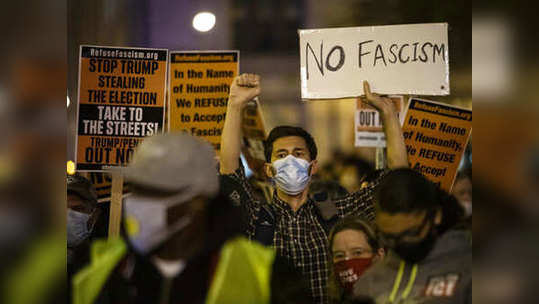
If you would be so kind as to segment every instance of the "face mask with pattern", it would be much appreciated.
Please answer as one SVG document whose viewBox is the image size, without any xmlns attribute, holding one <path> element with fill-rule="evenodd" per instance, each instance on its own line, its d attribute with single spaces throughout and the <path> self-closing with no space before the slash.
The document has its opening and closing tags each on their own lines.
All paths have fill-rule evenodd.
<svg viewBox="0 0 539 304">
<path fill-rule="evenodd" d="M 357 258 L 349 259 L 341 261 L 334 263 L 334 271 L 335 275 L 341 286 L 347 293 L 351 294 L 355 283 L 364 272 L 371 266 L 373 258 L 372 257 L 368 258 Z"/>
</svg>

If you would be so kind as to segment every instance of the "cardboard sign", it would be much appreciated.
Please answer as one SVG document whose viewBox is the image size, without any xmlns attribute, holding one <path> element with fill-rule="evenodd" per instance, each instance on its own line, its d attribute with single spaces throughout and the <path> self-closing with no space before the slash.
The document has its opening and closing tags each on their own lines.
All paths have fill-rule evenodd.
<svg viewBox="0 0 539 304">
<path fill-rule="evenodd" d="M 357 110 L 355 114 L 355 147 L 374 147 L 381 148 L 386 147 L 386 139 L 384 134 L 382 121 L 378 111 L 374 108 L 366 103 L 360 98 L 357 99 Z M 397 114 L 402 126 L 404 103 L 403 96 L 390 96 L 397 112 Z"/>
<path fill-rule="evenodd" d="M 472 111 L 436 102 L 412 98 L 409 103 L 403 127 L 403 132 L 411 168 L 416 170 L 448 192 L 451 190 L 461 158 L 465 150 L 472 128 Z"/>
<path fill-rule="evenodd" d="M 266 161 L 264 153 L 264 141 L 267 136 L 265 125 L 260 104 L 258 98 L 256 98 L 252 101 L 248 102 L 243 111 L 242 122 L 242 129 L 244 144 L 242 151 L 250 168 L 254 173 L 257 179 L 261 180 L 265 179 L 264 165 Z"/>
<path fill-rule="evenodd" d="M 169 125 L 169 131 L 180 130 L 185 131 L 192 135 L 204 138 L 212 144 L 218 153 L 220 149 L 220 140 L 225 119 L 230 85 L 237 75 L 239 67 L 239 51 L 189 51 L 187 52 L 171 52 L 170 67 L 169 102 L 170 100 Z"/>
<path fill-rule="evenodd" d="M 77 171 L 101 171 L 110 167 L 126 165 L 142 138 L 161 132 L 163 127 L 168 51 L 161 49 L 125 48 L 115 47 L 90 46 L 80 46 L 79 71 L 77 139 L 76 159 Z"/>
<path fill-rule="evenodd" d="M 260 105 L 257 98 L 255 100 L 248 103 L 244 109 L 242 120 L 242 128 L 244 139 L 250 155 L 254 158 L 260 160 L 265 161 L 264 150 L 264 141 L 267 135 Z"/>
<path fill-rule="evenodd" d="M 373 92 L 385 94 L 438 95 L 449 95 L 449 90 L 448 25 L 444 23 L 434 23 L 430 24 L 416 24 L 304 30 L 299 30 L 300 46 L 300 59 L 301 93 L 303 99 L 320 99 L 354 97 L 364 95 L 362 81 L 367 79 Z"/>
</svg>

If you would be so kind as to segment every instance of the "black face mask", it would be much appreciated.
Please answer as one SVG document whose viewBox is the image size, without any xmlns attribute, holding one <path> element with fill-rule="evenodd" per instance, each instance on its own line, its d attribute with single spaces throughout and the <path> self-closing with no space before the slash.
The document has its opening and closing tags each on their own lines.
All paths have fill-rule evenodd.
<svg viewBox="0 0 539 304">
<path fill-rule="evenodd" d="M 420 241 L 411 243 L 412 242 L 405 242 L 397 244 L 393 250 L 404 260 L 409 263 L 415 264 L 425 259 L 431 251 L 435 244 L 437 237 L 434 226 L 432 227 L 426 237 Z"/>
</svg>

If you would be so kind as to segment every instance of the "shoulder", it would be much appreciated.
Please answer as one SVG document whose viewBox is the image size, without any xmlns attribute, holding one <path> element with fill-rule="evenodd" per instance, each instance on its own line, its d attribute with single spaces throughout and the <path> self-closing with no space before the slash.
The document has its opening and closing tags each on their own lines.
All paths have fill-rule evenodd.
<svg viewBox="0 0 539 304">
<path fill-rule="evenodd" d="M 397 273 L 397 269 L 393 267 L 390 261 L 386 258 L 369 268 L 359 279 L 355 284 L 353 293 L 355 298 L 367 296 L 376 298 L 380 293 L 380 292 L 390 290 L 393 279 Z"/>
</svg>

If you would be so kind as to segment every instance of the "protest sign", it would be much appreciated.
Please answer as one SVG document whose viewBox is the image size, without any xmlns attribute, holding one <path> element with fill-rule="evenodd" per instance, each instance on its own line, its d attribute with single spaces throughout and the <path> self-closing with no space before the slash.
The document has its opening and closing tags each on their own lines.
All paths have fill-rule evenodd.
<svg viewBox="0 0 539 304">
<path fill-rule="evenodd" d="M 248 103 L 244 109 L 242 120 L 242 132 L 250 155 L 256 159 L 265 161 L 264 150 L 264 140 L 266 139 L 266 135 L 265 125 L 262 114 L 261 107 L 257 97 L 256 99 Z"/>
<path fill-rule="evenodd" d="M 434 95 L 449 95 L 449 69 L 447 23 L 433 23 L 431 24 L 417 24 L 300 30 L 299 29 L 300 47 L 300 61 L 301 93 L 302 99 L 321 99 L 354 97 L 364 95 L 362 81 L 368 80 L 373 92 L 388 94 Z"/>
<path fill-rule="evenodd" d="M 260 104 L 258 98 L 255 99 L 247 103 L 243 111 L 242 122 L 242 129 L 244 144 L 242 151 L 250 168 L 258 179 L 265 179 L 264 165 L 266 161 L 264 153 L 264 141 L 267 135 L 265 129 L 265 125 Z"/>
<path fill-rule="evenodd" d="M 472 128 L 472 111 L 436 102 L 412 98 L 409 103 L 403 127 L 403 133 L 411 169 L 416 170 L 448 192 L 451 190 L 461 158 L 465 150 Z"/>
<path fill-rule="evenodd" d="M 386 139 L 384 134 L 382 121 L 378 111 L 374 108 L 366 103 L 359 97 L 357 100 L 357 110 L 355 114 L 355 147 L 371 147 L 382 148 L 386 147 Z M 390 96 L 390 98 L 393 103 L 397 113 L 397 115 L 402 125 L 404 102 L 402 96 Z"/>
<path fill-rule="evenodd" d="M 182 130 L 192 135 L 204 138 L 212 144 L 218 153 L 220 149 L 220 140 L 226 115 L 230 85 L 238 73 L 239 61 L 239 51 L 173 51 L 170 58 L 170 68 L 169 99 L 170 103 L 169 116 L 169 131 Z"/>
<path fill-rule="evenodd" d="M 92 172 L 88 174 L 88 178 L 91 182 L 97 193 L 99 203 L 110 202 L 111 198 L 112 178 L 110 174 L 103 172 Z M 123 195 L 129 193 L 129 189 L 128 184 L 124 182 L 123 187 Z"/>
<path fill-rule="evenodd" d="M 80 46 L 79 69 L 78 108 L 76 162 L 78 171 L 101 171 L 108 168 L 126 165 L 133 153 L 142 138 L 161 132 L 163 127 L 167 61 L 168 51 L 161 49 L 152 49 L 94 46 Z"/>
</svg>

